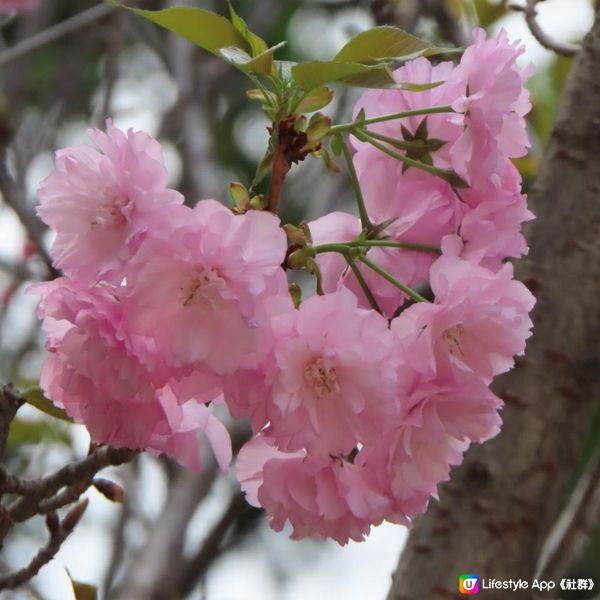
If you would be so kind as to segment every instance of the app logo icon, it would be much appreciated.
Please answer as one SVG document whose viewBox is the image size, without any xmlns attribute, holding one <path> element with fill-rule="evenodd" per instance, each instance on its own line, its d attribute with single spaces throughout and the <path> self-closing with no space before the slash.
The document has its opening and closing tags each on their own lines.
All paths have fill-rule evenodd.
<svg viewBox="0 0 600 600">
<path fill-rule="evenodd" d="M 472 574 L 462 574 L 459 578 L 459 590 L 461 594 L 469 595 L 473 594 L 477 594 L 479 591 L 479 576 Z"/>
</svg>

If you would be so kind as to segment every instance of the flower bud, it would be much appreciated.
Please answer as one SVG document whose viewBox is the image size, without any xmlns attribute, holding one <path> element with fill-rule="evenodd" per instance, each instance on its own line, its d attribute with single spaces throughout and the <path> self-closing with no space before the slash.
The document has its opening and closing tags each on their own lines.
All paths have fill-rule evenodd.
<svg viewBox="0 0 600 600">
<path fill-rule="evenodd" d="M 310 142 L 320 141 L 329 131 L 331 127 L 331 119 L 323 114 L 321 113 L 316 113 L 311 118 L 306 131 L 307 137 Z"/>
<path fill-rule="evenodd" d="M 103 495 L 109 500 L 113 502 L 120 503 L 124 502 L 124 496 L 125 496 L 123 488 L 119 485 L 109 480 L 101 478 L 97 478 L 93 480 L 93 486 Z"/>
<path fill-rule="evenodd" d="M 315 249 L 309 246 L 307 246 L 293 252 L 288 258 L 287 263 L 290 268 L 295 269 L 301 269 L 307 267 L 309 263 L 316 254 Z"/>
<path fill-rule="evenodd" d="M 229 191 L 233 204 L 233 211 L 238 214 L 243 214 L 249 209 L 250 199 L 248 191 L 244 185 L 238 182 L 231 182 L 229 185 Z"/>
<path fill-rule="evenodd" d="M 87 498 L 85 498 L 69 511 L 63 520 L 62 519 L 61 528 L 63 531 L 68 533 L 72 531 L 80 520 L 88 507 L 89 501 Z"/>
</svg>

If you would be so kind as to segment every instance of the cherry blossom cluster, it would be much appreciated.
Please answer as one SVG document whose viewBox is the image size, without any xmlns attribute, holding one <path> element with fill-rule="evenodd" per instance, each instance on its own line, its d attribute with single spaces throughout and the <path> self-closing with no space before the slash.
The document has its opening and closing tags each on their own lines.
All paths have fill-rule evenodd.
<svg viewBox="0 0 600 600">
<path fill-rule="evenodd" d="M 260 209 L 236 214 L 214 200 L 202 200 L 190 209 L 179 193 L 167 187 L 167 174 L 158 142 L 141 132 L 122 132 L 109 124 L 106 133 L 95 130 L 90 134 L 96 147 L 70 147 L 57 152 L 55 171 L 40 186 L 39 216 L 57 233 L 51 254 L 65 277 L 36 285 L 49 353 L 40 380 L 46 394 L 76 420 L 85 424 L 97 442 L 168 454 L 189 468 L 200 469 L 198 432 L 205 433 L 223 470 L 228 468 L 232 453 L 228 433 L 212 408 L 225 406 L 233 417 L 249 420 L 255 435 L 238 453 L 237 475 L 250 503 L 264 507 L 274 530 L 291 523 L 293 538 L 309 537 L 362 540 L 371 527 L 385 520 L 408 525 L 423 510 L 472 442 L 483 442 L 499 433 L 501 400 L 488 389 L 494 377 L 510 369 L 530 334 L 533 297 L 506 261 L 528 251 L 520 226 L 531 217 L 513 159 L 526 154 L 527 140 L 524 117 L 531 105 L 523 85 L 530 72 L 516 65 L 523 48 L 509 43 L 504 33 L 489 39 L 479 30 L 458 64 L 420 59 L 408 62 L 394 74 L 398 82 L 420 84 L 421 91 L 391 89 L 366 91 L 357 103 L 352 141 L 361 217 L 335 212 L 307 224 L 304 252 L 319 277 L 318 293 L 293 303 L 286 273 L 293 249 L 277 216 Z M 422 114 L 393 118 L 385 117 L 410 111 Z"/>
</svg>

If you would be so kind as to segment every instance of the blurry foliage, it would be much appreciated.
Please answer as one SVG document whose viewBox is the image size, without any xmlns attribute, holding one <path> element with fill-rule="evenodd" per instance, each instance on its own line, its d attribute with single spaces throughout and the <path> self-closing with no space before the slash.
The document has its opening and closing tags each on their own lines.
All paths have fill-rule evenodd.
<svg viewBox="0 0 600 600">
<path fill-rule="evenodd" d="M 57 443 L 70 445 L 71 439 L 68 428 L 55 420 L 27 420 L 17 417 L 12 423 L 7 443 L 7 452 L 18 452 L 19 448 L 26 444 L 46 444 Z"/>
<path fill-rule="evenodd" d="M 509 12 L 508 1 L 506 0 L 496 0 L 495 2 L 491 2 L 488 0 L 474 0 L 474 4 L 478 15 L 480 25 L 485 28 L 487 28 Z"/>
<path fill-rule="evenodd" d="M 65 569 L 68 578 L 72 586 L 73 590 L 74 600 L 97 600 L 98 596 L 98 588 L 90 584 L 78 581 L 73 579 L 68 569 Z"/>
</svg>

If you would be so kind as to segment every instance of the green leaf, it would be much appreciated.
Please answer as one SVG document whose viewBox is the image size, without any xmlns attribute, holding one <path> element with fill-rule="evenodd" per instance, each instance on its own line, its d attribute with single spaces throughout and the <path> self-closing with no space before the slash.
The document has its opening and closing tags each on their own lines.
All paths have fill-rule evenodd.
<svg viewBox="0 0 600 600">
<path fill-rule="evenodd" d="M 329 104 L 333 97 L 333 91 L 326 87 L 323 86 L 316 89 L 308 95 L 304 97 L 302 101 L 299 104 L 296 110 L 299 113 L 307 113 L 317 111 L 323 108 Z"/>
<path fill-rule="evenodd" d="M 281 78 L 285 81 L 290 81 L 292 78 L 292 70 L 298 63 L 291 61 L 283 61 L 279 60 L 274 62 Z"/>
<path fill-rule="evenodd" d="M 417 92 L 427 91 L 433 89 L 442 85 L 446 81 L 435 81 L 437 82 L 422 83 L 398 82 L 395 87 L 406 91 Z"/>
<path fill-rule="evenodd" d="M 273 66 L 274 62 L 273 57 L 274 52 L 285 44 L 285 41 L 279 44 L 254 57 L 250 56 L 246 51 L 236 47 L 224 47 L 219 50 L 219 55 L 233 65 L 245 72 L 258 74 L 271 75 L 273 71 Z"/>
<path fill-rule="evenodd" d="M 222 16 L 207 10 L 191 7 L 174 7 L 155 11 L 133 8 L 110 1 L 112 5 L 120 6 L 154 23 L 187 39 L 196 45 L 226 60 L 244 72 L 268 75 L 273 75 L 273 53 L 285 43 L 269 48 L 264 40 L 249 30 L 243 19 L 237 15 L 230 5 L 232 22 Z"/>
<path fill-rule="evenodd" d="M 336 134 L 331 137 L 330 144 L 332 152 L 334 156 L 339 157 L 342 153 L 342 148 L 343 140 L 339 134 Z"/>
<path fill-rule="evenodd" d="M 250 31 L 246 23 L 235 11 L 230 1 L 228 2 L 231 21 L 233 25 L 243 37 L 249 45 L 251 54 L 254 60 L 248 62 L 244 67 L 252 72 L 262 74 L 269 75 L 273 74 L 273 65 L 274 61 L 273 57 L 275 50 L 285 45 L 285 41 L 271 48 L 269 48 L 265 40 L 256 34 Z"/>
<path fill-rule="evenodd" d="M 97 600 L 98 596 L 98 590 L 96 586 L 89 584 L 80 582 L 73 579 L 69 571 L 65 568 L 66 573 L 71 583 L 73 589 L 75 600 Z"/>
<path fill-rule="evenodd" d="M 362 32 L 352 39 L 339 51 L 334 60 L 338 62 L 351 62 L 371 65 L 382 61 L 401 60 L 407 60 L 421 56 L 425 56 L 447 52 L 449 50 L 436 47 L 426 41 L 395 27 L 387 26 L 381 26 Z"/>
<path fill-rule="evenodd" d="M 64 410 L 54 405 L 51 400 L 45 397 L 39 387 L 33 387 L 22 393 L 22 397 L 28 404 L 49 415 L 58 419 L 72 423 L 75 422 L 67 414 Z"/>
<path fill-rule="evenodd" d="M 175 7 L 154 11 L 128 7 L 117 3 L 117 5 L 151 21 L 156 24 L 185 38 L 202 48 L 217 55 L 222 48 L 235 47 L 250 53 L 252 52 L 252 47 L 239 30 L 226 18 L 210 11 L 192 7 Z"/>
<path fill-rule="evenodd" d="M 324 61 L 313 61 L 297 64 L 292 67 L 292 75 L 295 81 L 307 92 L 329 83 L 336 82 L 344 83 L 351 86 L 380 88 L 385 87 L 393 87 L 396 83 L 388 67 L 383 65 L 371 66 L 350 62 Z"/>
<path fill-rule="evenodd" d="M 255 57 L 263 53 L 268 49 L 268 45 L 262 38 L 250 31 L 246 23 L 235 11 L 230 1 L 228 2 L 230 14 L 230 18 L 233 25 L 241 34 L 250 46 L 252 56 Z"/>
<path fill-rule="evenodd" d="M 254 190 L 269 173 L 271 169 L 273 163 L 274 153 L 273 149 L 269 148 L 258 167 L 253 180 L 250 186 L 250 190 Z"/>
</svg>

